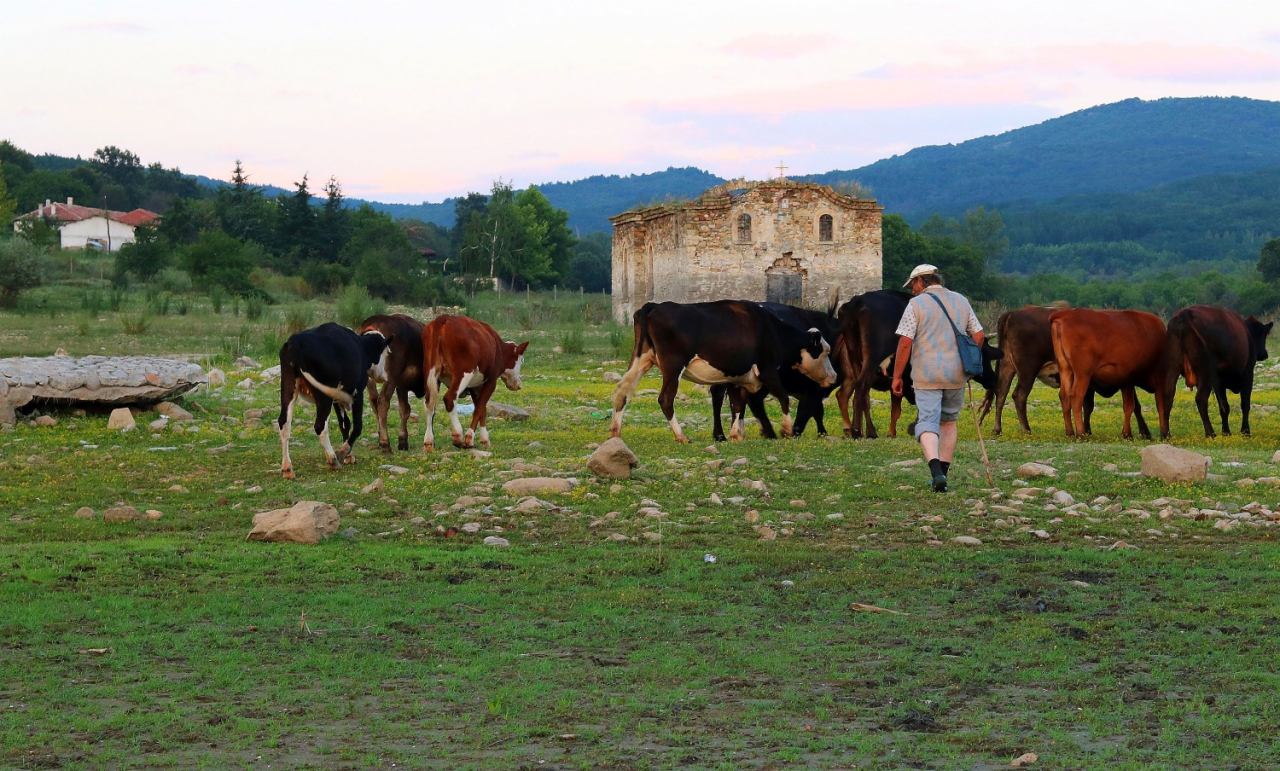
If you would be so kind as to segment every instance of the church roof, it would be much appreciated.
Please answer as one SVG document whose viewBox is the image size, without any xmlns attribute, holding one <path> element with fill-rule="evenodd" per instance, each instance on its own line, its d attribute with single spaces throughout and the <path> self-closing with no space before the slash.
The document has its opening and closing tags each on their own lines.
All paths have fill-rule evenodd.
<svg viewBox="0 0 1280 771">
<path fill-rule="evenodd" d="M 883 210 L 874 199 L 858 199 L 837 192 L 829 186 L 810 182 L 798 182 L 782 178 L 767 181 L 751 182 L 743 180 L 732 180 L 704 191 L 697 199 L 685 201 L 670 201 L 655 205 L 635 207 L 609 218 L 615 225 L 627 221 L 654 219 L 691 208 L 706 209 L 727 208 L 736 202 L 753 195 L 770 195 L 774 193 L 808 189 L 817 191 L 824 197 L 838 206 L 849 209 L 867 209 L 879 211 Z"/>
</svg>

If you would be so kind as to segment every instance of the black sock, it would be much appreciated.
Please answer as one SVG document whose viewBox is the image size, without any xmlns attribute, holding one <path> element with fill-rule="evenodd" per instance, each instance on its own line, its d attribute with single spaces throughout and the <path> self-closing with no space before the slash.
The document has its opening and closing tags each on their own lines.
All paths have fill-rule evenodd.
<svg viewBox="0 0 1280 771">
<path fill-rule="evenodd" d="M 946 475 L 942 462 L 937 459 L 928 460 L 928 463 L 932 476 Z"/>
<path fill-rule="evenodd" d="M 948 475 L 951 462 L 940 461 L 941 469 L 942 469 L 941 473 L 944 475 Z"/>
</svg>

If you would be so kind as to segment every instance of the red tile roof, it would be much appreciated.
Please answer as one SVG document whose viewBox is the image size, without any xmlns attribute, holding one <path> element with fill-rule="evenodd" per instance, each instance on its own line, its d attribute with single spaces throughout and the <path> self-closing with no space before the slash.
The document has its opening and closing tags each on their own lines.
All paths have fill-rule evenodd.
<svg viewBox="0 0 1280 771">
<path fill-rule="evenodd" d="M 36 210 L 22 215 L 16 219 L 48 218 L 58 222 L 74 222 L 103 216 L 103 209 L 56 202 L 46 206 L 42 205 Z M 158 214 L 140 208 L 129 212 L 107 211 L 108 215 L 111 220 L 123 223 L 134 227 L 151 222 L 159 218 Z"/>
</svg>

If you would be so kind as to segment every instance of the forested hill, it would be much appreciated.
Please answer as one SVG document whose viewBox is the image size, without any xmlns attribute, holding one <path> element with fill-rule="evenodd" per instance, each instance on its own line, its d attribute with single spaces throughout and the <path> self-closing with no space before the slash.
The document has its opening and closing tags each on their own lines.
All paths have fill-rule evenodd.
<svg viewBox="0 0 1280 771">
<path fill-rule="evenodd" d="M 1086 109 L 1030 126 L 953 145 L 923 147 L 861 168 L 815 175 L 806 179 L 829 184 L 853 178 L 870 187 L 886 210 L 908 214 L 955 213 L 980 205 L 1000 207 L 1015 200 L 1044 201 L 1074 194 L 1140 191 L 1164 183 L 1208 174 L 1252 171 L 1280 166 L 1280 103 L 1242 98 L 1169 98 L 1152 101 L 1133 99 Z"/>
<path fill-rule="evenodd" d="M 569 182 L 541 184 L 536 185 L 553 205 L 569 212 L 569 226 L 581 233 L 610 229 L 609 217 L 642 203 L 659 202 L 669 198 L 685 199 L 694 197 L 725 180 L 695 167 L 673 168 L 660 172 L 627 176 L 599 175 Z M 389 213 L 396 218 L 415 218 L 449 227 L 454 224 L 454 199 L 447 199 L 441 203 L 399 204 L 369 202 L 376 208 Z"/>
</svg>

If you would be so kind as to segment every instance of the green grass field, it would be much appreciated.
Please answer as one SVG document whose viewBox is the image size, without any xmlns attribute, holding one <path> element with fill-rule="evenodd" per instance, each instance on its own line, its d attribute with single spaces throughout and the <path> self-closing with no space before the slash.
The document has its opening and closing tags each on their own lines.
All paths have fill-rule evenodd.
<svg viewBox="0 0 1280 771">
<path fill-rule="evenodd" d="M 511 339 L 531 339 L 523 390 L 494 397 L 532 412 L 529 422 L 492 422 L 492 458 L 446 449 L 423 455 L 421 424 L 411 426 L 411 452 L 382 456 L 369 423 L 355 465 L 329 472 L 303 406 L 294 423 L 296 482 L 279 477 L 278 383 L 188 393 L 194 430 L 134 433 L 107 432 L 107 415 L 53 411 L 56 428 L 19 426 L 0 441 L 0 768 L 113 768 L 1001 768 L 1028 751 L 1040 757 L 1032 768 L 1273 768 L 1280 765 L 1276 533 L 1260 513 L 1226 530 L 1214 524 L 1253 502 L 1280 510 L 1280 486 L 1239 483 L 1278 475 L 1280 376 L 1266 370 L 1255 393 L 1254 437 L 1203 440 L 1189 395 L 1178 396 L 1174 443 L 1211 454 L 1218 480 L 1174 487 L 1135 476 L 1141 443 L 1119 441 L 1119 400 L 1100 400 L 1092 441 L 1065 441 L 1055 392 L 1036 388 L 1031 438 L 1018 434 L 1010 405 L 1003 439 L 987 440 L 997 486 L 988 487 L 967 409 L 951 494 L 930 494 L 922 467 L 893 465 L 918 456 L 911 440 L 794 439 L 723 444 L 712 454 L 707 394 L 685 383 L 677 413 L 694 444 L 675 444 L 651 394 L 637 398 L 622 435 L 643 463 L 629 482 L 595 482 L 583 465 L 592 445 L 608 437 L 609 371 L 623 371 L 631 332 L 606 323 L 608 298 L 535 298 L 478 298 L 470 307 Z M 194 302 L 185 315 L 154 316 L 146 333 L 126 334 L 119 311 L 77 308 L 74 295 L 49 295 L 47 307 L 0 315 L 0 356 L 104 353 L 204 354 L 222 368 L 245 352 L 270 367 L 290 309 L 273 307 L 253 321 Z M 253 514 L 300 500 L 328 501 L 355 532 L 312 547 L 246 543 Z M 567 474 L 580 483 L 538 513 L 516 512 L 500 484 L 516 476 Z M 1049 491 L 1015 497 L 1014 467 L 1031 460 L 1051 463 L 1083 510 L 1048 509 Z M 100 513 L 118 501 L 163 512 L 159 521 L 104 524 Z M 460 495 L 491 497 L 491 502 L 455 508 Z M 891 609 L 898 614 L 853 611 L 851 602 Z M 839 412 L 829 403 L 826 425 L 839 434 Z M 487 534 L 509 539 L 509 548 L 481 545 Z M 74 518 L 81 505 L 97 510 L 98 519 Z M 376 477 L 386 484 L 380 493 L 360 493 Z M 877 425 L 886 430 L 887 405 L 877 404 Z"/>
</svg>

